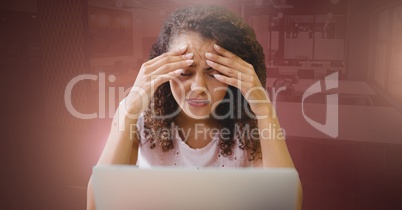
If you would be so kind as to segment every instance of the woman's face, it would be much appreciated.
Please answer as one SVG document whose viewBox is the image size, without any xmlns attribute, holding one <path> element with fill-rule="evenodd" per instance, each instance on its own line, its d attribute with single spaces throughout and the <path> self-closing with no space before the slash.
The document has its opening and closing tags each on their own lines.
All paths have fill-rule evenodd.
<svg viewBox="0 0 402 210">
<path fill-rule="evenodd" d="M 220 73 L 207 65 L 205 54 L 207 52 L 214 52 L 213 46 L 216 41 L 204 39 L 196 33 L 192 32 L 189 33 L 181 34 L 173 40 L 169 50 L 177 49 L 184 45 L 188 44 L 187 53 L 193 53 L 193 64 L 189 67 L 183 70 L 182 74 L 175 80 L 170 80 L 170 88 L 175 99 L 182 111 L 188 116 L 195 119 L 207 119 L 213 111 L 223 99 L 228 89 L 228 85 L 221 82 L 214 78 L 214 74 L 218 74 Z"/>
</svg>

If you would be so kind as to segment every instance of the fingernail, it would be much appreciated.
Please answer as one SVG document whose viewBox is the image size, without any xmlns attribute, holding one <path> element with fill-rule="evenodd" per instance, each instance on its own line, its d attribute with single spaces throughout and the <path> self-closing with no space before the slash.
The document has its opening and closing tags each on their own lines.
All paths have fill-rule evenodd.
<svg viewBox="0 0 402 210">
<path fill-rule="evenodd" d="M 191 59 L 193 57 L 193 53 L 188 53 L 184 56 L 188 59 Z"/>
<path fill-rule="evenodd" d="M 179 74 L 183 72 L 183 69 L 178 69 L 174 71 L 175 74 Z"/>
<path fill-rule="evenodd" d="M 218 79 L 222 78 L 223 77 L 219 74 L 214 74 L 213 76 Z"/>
<path fill-rule="evenodd" d="M 214 43 L 214 48 L 218 50 L 222 49 L 221 48 L 219 45 L 215 44 Z"/>
<path fill-rule="evenodd" d="M 186 62 L 189 66 L 190 65 L 195 61 L 193 60 L 186 60 Z"/>
<path fill-rule="evenodd" d="M 205 52 L 205 56 L 208 58 L 212 58 L 212 53 L 207 52 L 206 54 Z"/>
<path fill-rule="evenodd" d="M 214 62 L 209 60 L 206 60 L 206 63 L 210 66 L 214 64 Z"/>
<path fill-rule="evenodd" d="M 178 51 L 182 51 L 186 49 L 187 47 L 187 45 L 185 45 L 181 46 L 178 50 Z"/>
</svg>

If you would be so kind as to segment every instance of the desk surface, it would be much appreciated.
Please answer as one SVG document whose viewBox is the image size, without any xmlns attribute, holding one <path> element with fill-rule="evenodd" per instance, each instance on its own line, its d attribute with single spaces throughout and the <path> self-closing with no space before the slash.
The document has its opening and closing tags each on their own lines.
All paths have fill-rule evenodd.
<svg viewBox="0 0 402 210">
<path fill-rule="evenodd" d="M 357 106 L 343 105 L 339 105 L 338 122 L 339 120 L 338 127 L 339 135 L 333 140 L 350 140 L 364 142 L 393 143 L 402 144 L 402 114 L 392 107 Z M 314 138 L 332 139 L 332 138 L 313 127 L 306 119 L 303 115 L 301 103 L 277 102 L 276 107 L 278 118 L 287 135 L 288 136 Z M 325 113 L 327 108 L 325 104 L 318 104 L 306 103 L 304 106 L 305 115 L 317 122 L 324 124 L 325 120 Z"/>
<path fill-rule="evenodd" d="M 333 93 L 337 93 L 347 95 L 376 95 L 376 93 L 366 82 L 360 81 L 343 80 L 339 80 L 338 83 L 338 88 L 335 89 L 329 92 Z M 320 80 L 310 79 L 299 79 L 297 83 L 292 84 L 295 89 L 295 91 L 300 93 L 300 92 L 304 93 L 310 86 L 317 82 L 320 82 Z M 271 88 L 277 78 L 268 78 L 266 81 L 266 88 Z M 323 94 L 324 93 L 328 91 L 322 90 Z M 285 79 L 289 81 L 291 80 L 289 79 Z M 325 86 L 324 88 L 321 89 L 325 89 Z"/>
</svg>

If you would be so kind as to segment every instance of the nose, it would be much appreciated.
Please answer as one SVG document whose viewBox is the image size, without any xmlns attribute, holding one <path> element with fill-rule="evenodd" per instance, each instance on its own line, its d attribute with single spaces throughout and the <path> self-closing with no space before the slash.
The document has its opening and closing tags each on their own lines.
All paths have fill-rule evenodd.
<svg viewBox="0 0 402 210">
<path fill-rule="evenodd" d="M 193 80 L 191 84 L 191 91 L 195 92 L 199 94 L 200 93 L 206 92 L 206 85 L 204 76 L 199 73 L 195 73 L 197 74 L 193 77 Z"/>
</svg>

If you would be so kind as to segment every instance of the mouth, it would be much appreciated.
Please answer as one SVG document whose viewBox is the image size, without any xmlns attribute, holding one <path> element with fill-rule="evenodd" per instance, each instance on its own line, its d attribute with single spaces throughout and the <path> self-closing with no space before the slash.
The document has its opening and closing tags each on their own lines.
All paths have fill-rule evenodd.
<svg viewBox="0 0 402 210">
<path fill-rule="evenodd" d="M 202 107 L 207 105 L 211 102 L 209 100 L 201 99 L 186 99 L 186 101 L 187 101 L 189 105 L 196 107 Z"/>
</svg>

